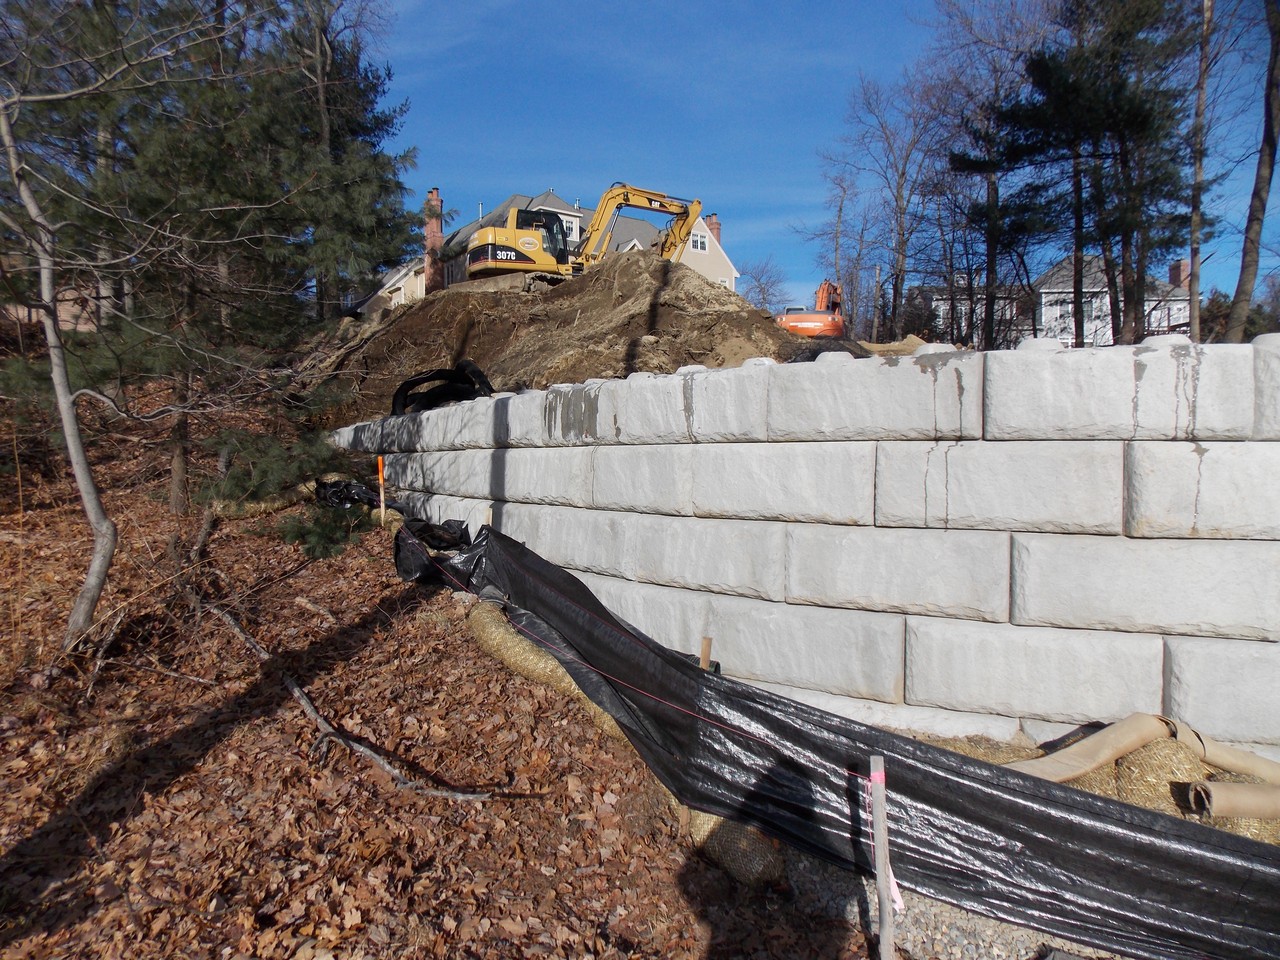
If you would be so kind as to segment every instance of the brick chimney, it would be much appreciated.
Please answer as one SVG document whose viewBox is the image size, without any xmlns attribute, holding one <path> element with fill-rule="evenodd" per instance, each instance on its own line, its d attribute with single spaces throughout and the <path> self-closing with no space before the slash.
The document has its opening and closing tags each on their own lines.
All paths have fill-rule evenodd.
<svg viewBox="0 0 1280 960">
<path fill-rule="evenodd" d="M 1187 288 L 1189 283 L 1190 265 L 1190 260 L 1183 259 L 1170 264 L 1169 271 L 1169 282 L 1171 286 L 1179 288 Z"/>
<path fill-rule="evenodd" d="M 424 294 L 444 288 L 443 265 L 439 258 L 443 243 L 442 202 L 438 186 L 429 189 L 425 211 L 424 236 L 424 263 L 425 275 Z"/>
<path fill-rule="evenodd" d="M 721 243 L 721 224 L 716 213 L 711 213 L 703 219 L 718 245 Z"/>
</svg>

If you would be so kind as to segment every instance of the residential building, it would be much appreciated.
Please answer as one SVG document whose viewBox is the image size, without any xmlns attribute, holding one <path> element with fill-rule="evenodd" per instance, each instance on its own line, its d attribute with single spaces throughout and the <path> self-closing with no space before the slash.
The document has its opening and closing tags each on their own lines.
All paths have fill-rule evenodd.
<svg viewBox="0 0 1280 960">
<path fill-rule="evenodd" d="M 1073 259 L 1066 257 L 1039 277 L 1033 284 L 1035 295 L 1035 329 L 1027 332 L 1034 336 L 1056 338 L 1068 346 L 1074 344 L 1073 285 Z M 1190 293 L 1187 287 L 1188 261 L 1182 260 L 1169 267 L 1169 283 L 1149 277 L 1143 308 L 1146 319 L 1146 333 L 1153 334 L 1185 331 L 1189 324 Z M 1084 261 L 1084 286 L 1085 344 L 1095 346 L 1113 344 L 1110 301 L 1101 255 L 1090 255 Z"/>
</svg>

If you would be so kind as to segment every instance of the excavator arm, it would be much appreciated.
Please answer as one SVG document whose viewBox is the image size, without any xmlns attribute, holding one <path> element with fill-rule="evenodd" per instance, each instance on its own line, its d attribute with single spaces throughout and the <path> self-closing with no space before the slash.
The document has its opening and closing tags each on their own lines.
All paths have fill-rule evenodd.
<svg viewBox="0 0 1280 960">
<path fill-rule="evenodd" d="M 622 208 L 631 208 L 655 210 L 671 214 L 674 218 L 662 238 L 659 253 L 664 259 L 675 259 L 688 241 L 699 216 L 702 206 L 700 200 L 684 200 L 621 183 L 615 183 L 601 198 L 590 223 L 584 233 L 576 260 L 584 268 L 600 261 L 608 251 L 615 220 Z"/>
</svg>

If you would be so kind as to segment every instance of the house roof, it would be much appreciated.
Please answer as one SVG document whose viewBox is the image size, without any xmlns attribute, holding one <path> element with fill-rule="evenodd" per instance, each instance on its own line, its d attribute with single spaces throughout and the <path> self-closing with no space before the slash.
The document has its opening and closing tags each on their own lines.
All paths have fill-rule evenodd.
<svg viewBox="0 0 1280 960">
<path fill-rule="evenodd" d="M 1038 293 L 1065 291 L 1073 291 L 1073 258 L 1069 256 L 1062 259 L 1033 282 L 1033 289 Z M 1094 254 L 1084 257 L 1084 290 L 1097 292 L 1106 289 L 1107 284 L 1101 255 Z M 1183 288 L 1178 288 L 1148 273 L 1147 282 L 1147 294 L 1166 300 L 1189 299 L 1189 292 Z"/>
</svg>

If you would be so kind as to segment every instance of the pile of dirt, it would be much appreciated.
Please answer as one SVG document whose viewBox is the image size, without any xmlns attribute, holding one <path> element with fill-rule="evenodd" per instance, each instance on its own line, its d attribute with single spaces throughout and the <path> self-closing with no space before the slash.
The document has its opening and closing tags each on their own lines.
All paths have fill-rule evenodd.
<svg viewBox="0 0 1280 960">
<path fill-rule="evenodd" d="M 497 390 L 541 389 L 556 383 L 582 382 L 592 378 L 620 378 L 639 371 L 670 373 L 683 366 L 733 367 L 752 357 L 769 357 L 785 363 L 813 349 L 813 342 L 780 329 L 770 316 L 686 266 L 661 259 L 649 252 L 617 254 L 581 276 L 542 291 L 498 290 L 488 283 L 462 284 L 437 292 L 397 313 L 339 331 L 339 342 L 326 344 L 318 352 L 340 361 L 331 370 L 355 398 L 342 413 L 360 418 L 384 415 L 397 385 L 414 374 L 470 358 L 484 370 Z"/>
</svg>

